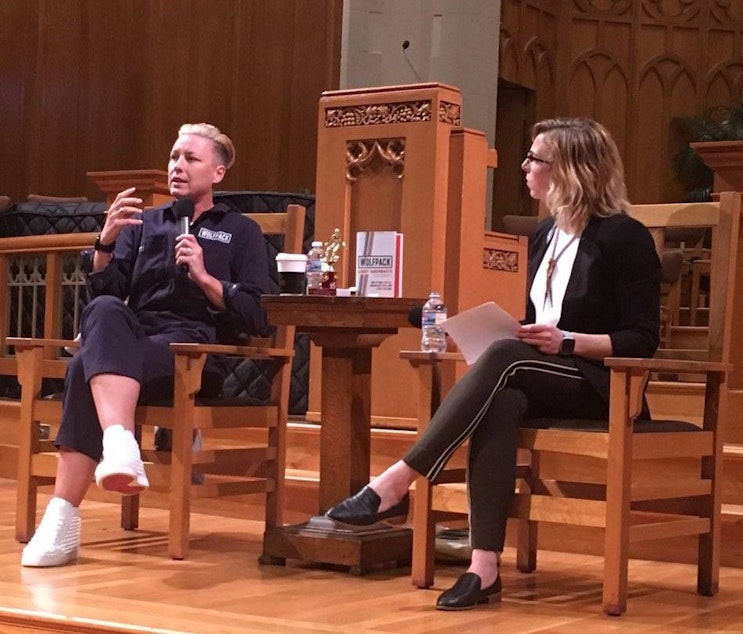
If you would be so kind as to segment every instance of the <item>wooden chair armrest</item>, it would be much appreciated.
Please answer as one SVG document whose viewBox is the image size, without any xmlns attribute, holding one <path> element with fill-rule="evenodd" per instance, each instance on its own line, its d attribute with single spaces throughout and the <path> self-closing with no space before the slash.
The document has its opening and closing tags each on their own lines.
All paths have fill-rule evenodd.
<svg viewBox="0 0 743 634">
<path fill-rule="evenodd" d="M 260 359 L 292 358 L 294 355 L 294 350 L 267 346 L 253 345 L 238 345 L 216 344 L 192 343 L 171 343 L 169 348 L 177 354 L 183 354 L 189 356 L 197 356 L 206 353 L 213 353 Z"/>
<path fill-rule="evenodd" d="M 49 348 L 60 348 L 64 347 L 73 348 L 80 348 L 80 342 L 75 340 L 59 339 L 31 338 L 25 337 L 6 337 L 6 345 L 12 346 L 19 349 L 27 349 L 36 347 Z"/>
<path fill-rule="evenodd" d="M 198 355 L 204 353 L 219 353 L 228 355 L 261 358 L 290 358 L 294 356 L 294 351 L 267 346 L 255 345 L 248 346 L 236 345 L 189 343 L 171 343 L 170 348 L 178 354 Z M 80 342 L 75 340 L 16 337 L 9 337 L 5 339 L 7 345 L 20 349 L 26 349 L 38 347 L 45 348 L 59 348 L 66 347 L 75 349 L 80 347 Z"/>
<path fill-rule="evenodd" d="M 686 353 L 682 351 L 673 351 L 674 357 L 659 356 L 651 358 L 634 358 L 608 357 L 603 361 L 607 367 L 620 369 L 633 368 L 656 372 L 685 372 L 689 373 L 728 372 L 732 371 L 732 363 L 714 362 L 692 357 L 698 356 L 698 351 L 691 350 Z M 400 350 L 400 358 L 410 361 L 412 365 L 433 364 L 443 362 L 464 361 L 464 356 L 457 352 L 447 352 L 441 353 L 416 350 Z"/>
<path fill-rule="evenodd" d="M 425 363 L 436 363 L 444 361 L 450 362 L 455 361 L 464 361 L 465 359 L 461 353 L 457 352 L 445 352 L 441 353 L 435 352 L 427 352 L 419 350 L 400 350 L 400 358 L 408 360 L 414 365 Z"/>
<path fill-rule="evenodd" d="M 632 368 L 652 372 L 669 372 L 698 373 L 719 372 L 726 373 L 732 371 L 732 364 L 728 363 L 677 358 L 632 358 L 608 357 L 603 361 L 608 368 L 624 369 Z"/>
</svg>

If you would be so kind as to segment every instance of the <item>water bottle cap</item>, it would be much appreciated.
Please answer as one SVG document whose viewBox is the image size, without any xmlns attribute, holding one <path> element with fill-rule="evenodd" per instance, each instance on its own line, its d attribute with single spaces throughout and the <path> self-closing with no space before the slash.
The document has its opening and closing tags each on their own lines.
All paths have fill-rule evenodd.
<svg viewBox="0 0 743 634">
<path fill-rule="evenodd" d="M 316 240 L 318 241 L 314 241 L 311 243 L 312 247 L 319 247 L 323 245 L 322 241 Z"/>
</svg>

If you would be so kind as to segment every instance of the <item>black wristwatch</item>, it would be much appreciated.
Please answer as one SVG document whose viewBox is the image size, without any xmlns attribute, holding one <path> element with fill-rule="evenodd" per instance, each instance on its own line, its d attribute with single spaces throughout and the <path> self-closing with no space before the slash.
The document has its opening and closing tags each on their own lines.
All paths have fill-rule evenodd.
<svg viewBox="0 0 743 634">
<path fill-rule="evenodd" d="M 562 331 L 562 339 L 559 348 L 559 354 L 566 356 L 572 355 L 574 353 L 575 345 L 575 339 L 573 333 L 566 331 Z"/>
<path fill-rule="evenodd" d="M 96 238 L 93 246 L 94 250 L 99 251 L 106 253 L 112 253 L 115 248 L 115 240 L 113 243 L 105 245 L 101 243 L 101 238 L 100 233 Z"/>
</svg>

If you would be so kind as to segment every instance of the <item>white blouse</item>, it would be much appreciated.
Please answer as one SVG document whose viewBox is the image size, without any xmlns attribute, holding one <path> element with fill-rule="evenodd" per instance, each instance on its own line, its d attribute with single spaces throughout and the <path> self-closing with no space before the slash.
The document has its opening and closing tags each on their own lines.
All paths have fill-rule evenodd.
<svg viewBox="0 0 743 634">
<path fill-rule="evenodd" d="M 537 324 L 557 325 L 561 316 L 562 304 L 575 260 L 580 239 L 580 234 L 569 234 L 555 227 L 542 260 L 538 268 L 530 290 L 530 298 L 535 308 Z M 550 276 L 548 272 L 551 261 L 554 261 Z"/>
</svg>

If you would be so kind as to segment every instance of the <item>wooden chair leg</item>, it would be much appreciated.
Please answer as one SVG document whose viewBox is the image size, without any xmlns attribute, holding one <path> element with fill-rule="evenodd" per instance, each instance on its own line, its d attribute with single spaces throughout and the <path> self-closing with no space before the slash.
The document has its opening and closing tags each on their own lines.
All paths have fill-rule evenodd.
<svg viewBox="0 0 743 634">
<path fill-rule="evenodd" d="M 121 500 L 120 525 L 123 530 L 136 530 L 139 526 L 138 522 L 139 518 L 140 498 L 139 494 L 134 496 L 123 496 Z M 142 427 L 139 425 L 135 425 L 135 430 L 134 435 L 141 448 L 142 432 Z"/>
<path fill-rule="evenodd" d="M 538 523 L 521 517 L 518 521 L 516 569 L 523 573 L 530 573 L 536 570 L 537 564 L 538 536 Z M 529 464 L 517 464 L 517 481 L 531 493 L 530 479 L 538 477 L 539 471 L 539 459 L 538 454 L 534 453 L 529 456 Z"/>
<path fill-rule="evenodd" d="M 607 468 L 607 483 L 605 525 L 603 602 L 604 611 L 609 615 L 618 616 L 626 611 L 627 597 L 631 486 L 632 440 L 632 426 L 629 420 L 629 406 L 627 396 L 634 377 L 618 372 L 612 372 L 610 398 L 609 439 L 608 453 L 610 457 Z"/>
<path fill-rule="evenodd" d="M 201 375 L 206 357 L 205 353 L 192 358 L 185 354 L 176 354 L 175 367 L 174 418 L 177 422 L 173 430 L 169 512 L 169 554 L 174 559 L 183 559 L 187 556 L 190 526 L 190 500 L 193 459 L 193 437 L 195 417 L 195 395 L 201 387 Z"/>
<path fill-rule="evenodd" d="M 31 473 L 33 454 L 37 453 L 39 445 L 39 426 L 34 421 L 33 401 L 40 393 L 42 380 L 41 375 L 43 348 L 31 348 L 25 350 L 17 349 L 16 354 L 18 365 L 18 379 L 22 389 L 19 421 L 20 425 L 18 455 L 16 506 L 16 538 L 19 542 L 26 543 L 31 539 L 35 531 L 36 521 L 37 479 Z"/>
<path fill-rule="evenodd" d="M 719 375 L 710 374 L 707 379 L 705 398 L 704 428 L 715 432 L 713 454 L 702 459 L 701 466 L 701 478 L 711 480 L 712 494 L 705 513 L 710 521 L 710 532 L 699 535 L 698 548 L 698 568 L 697 593 L 706 596 L 713 596 L 718 592 L 719 584 L 721 517 L 721 500 L 722 464 L 723 443 L 717 425 L 718 416 L 716 411 L 719 407 L 721 383 Z M 719 420 L 725 420 L 724 403 L 719 412 Z"/>
<path fill-rule="evenodd" d="M 411 568 L 412 584 L 420 588 L 427 588 L 433 585 L 435 560 L 435 528 L 436 524 L 431 506 L 432 486 L 428 479 L 420 476 L 416 481 L 415 486 L 412 559 Z"/>
<path fill-rule="evenodd" d="M 434 485 L 426 478 L 418 477 L 415 484 L 412 562 L 411 566 L 412 584 L 420 588 L 427 588 L 433 585 L 435 561 L 435 521 L 432 509 L 432 489 Z M 433 414 L 438 408 L 440 400 L 439 387 L 440 381 L 438 364 L 414 364 L 418 381 L 418 433 L 419 437 L 425 430 Z"/>
<path fill-rule="evenodd" d="M 120 526 L 125 530 L 136 530 L 138 527 L 140 496 L 138 494 L 133 496 L 123 496 L 121 502 L 121 507 Z"/>
<path fill-rule="evenodd" d="M 714 511 L 715 504 L 719 504 L 719 484 L 712 483 L 717 489 L 717 494 L 713 493 L 713 501 L 709 510 L 710 532 L 699 535 L 698 542 L 697 592 L 704 596 L 714 596 L 719 589 L 720 549 L 721 517 L 720 511 Z M 712 461 L 711 457 L 705 460 Z"/>
</svg>

